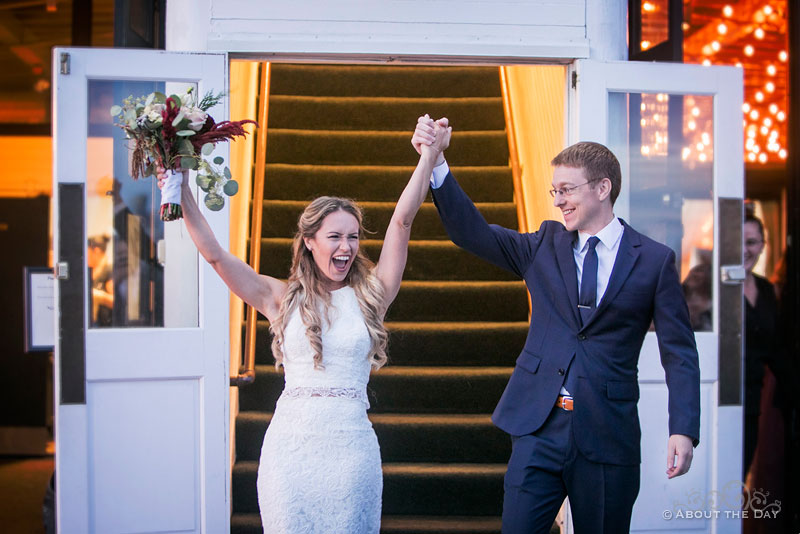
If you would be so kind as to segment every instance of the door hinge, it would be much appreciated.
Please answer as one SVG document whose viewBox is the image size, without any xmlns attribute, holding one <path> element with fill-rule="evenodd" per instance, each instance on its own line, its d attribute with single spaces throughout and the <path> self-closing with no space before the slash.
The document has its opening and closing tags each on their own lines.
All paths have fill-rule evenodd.
<svg viewBox="0 0 800 534">
<path fill-rule="evenodd" d="M 573 71 L 572 74 L 572 79 L 571 81 L 572 89 L 576 89 L 577 88 L 577 84 L 578 78 L 577 72 Z"/>
<path fill-rule="evenodd" d="M 70 54 L 62 52 L 60 55 L 60 74 L 66 75 L 70 75 Z"/>
</svg>

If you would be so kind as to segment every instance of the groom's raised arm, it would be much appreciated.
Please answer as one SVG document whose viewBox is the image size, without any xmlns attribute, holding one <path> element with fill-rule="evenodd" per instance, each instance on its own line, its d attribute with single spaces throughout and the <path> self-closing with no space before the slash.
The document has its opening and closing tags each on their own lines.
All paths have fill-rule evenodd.
<svg viewBox="0 0 800 534">
<path fill-rule="evenodd" d="M 450 239 L 458 246 L 500 267 L 510 271 L 522 278 L 525 270 L 532 260 L 539 243 L 539 232 L 532 234 L 521 234 L 514 230 L 487 223 L 478 210 L 450 173 L 447 163 L 442 155 L 438 160 L 431 181 L 434 202 Z M 447 126 L 446 118 L 436 122 L 426 116 L 419 119 L 412 143 L 419 150 L 419 143 L 432 141 L 437 128 Z"/>
</svg>

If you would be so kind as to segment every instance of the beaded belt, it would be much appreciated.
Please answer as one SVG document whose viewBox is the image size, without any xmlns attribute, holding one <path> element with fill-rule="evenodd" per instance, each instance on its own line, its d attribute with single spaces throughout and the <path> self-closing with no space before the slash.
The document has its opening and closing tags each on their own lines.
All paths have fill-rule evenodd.
<svg viewBox="0 0 800 534">
<path fill-rule="evenodd" d="M 362 401 L 369 409 L 369 404 L 365 390 L 358 388 L 328 387 L 320 386 L 298 386 L 284 389 L 280 397 L 293 399 L 319 397 L 330 398 L 343 398 Z"/>
</svg>

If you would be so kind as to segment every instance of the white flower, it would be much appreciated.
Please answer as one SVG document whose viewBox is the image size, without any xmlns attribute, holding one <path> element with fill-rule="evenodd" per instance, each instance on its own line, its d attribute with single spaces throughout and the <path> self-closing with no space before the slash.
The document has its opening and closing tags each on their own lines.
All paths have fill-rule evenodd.
<svg viewBox="0 0 800 534">
<path fill-rule="evenodd" d="M 144 108 L 143 112 L 143 116 L 147 117 L 148 120 L 153 123 L 160 124 L 162 121 L 162 113 L 165 108 L 165 105 L 160 103 L 152 103 Z"/>
<path fill-rule="evenodd" d="M 207 113 L 202 110 L 198 108 L 192 108 L 184 111 L 184 117 L 190 121 L 189 128 L 195 131 L 199 131 L 205 123 L 207 118 Z"/>
</svg>

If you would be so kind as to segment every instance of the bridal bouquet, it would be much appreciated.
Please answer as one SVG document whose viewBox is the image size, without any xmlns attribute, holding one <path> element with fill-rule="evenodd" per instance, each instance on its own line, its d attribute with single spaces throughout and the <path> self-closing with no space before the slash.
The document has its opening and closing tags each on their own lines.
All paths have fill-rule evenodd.
<svg viewBox="0 0 800 534">
<path fill-rule="evenodd" d="M 132 96 L 125 99 L 121 105 L 112 106 L 110 112 L 131 142 L 131 174 L 134 179 L 155 175 L 160 167 L 166 169 L 170 175 L 163 188 L 160 214 L 162 220 L 169 221 L 181 218 L 180 189 L 184 171 L 197 170 L 196 182 L 206 194 L 204 202 L 209 209 L 218 212 L 224 205 L 224 195 L 232 196 L 238 192 L 238 183 L 232 179 L 230 169 L 224 165 L 224 158 L 217 156 L 210 162 L 203 158 L 211 155 L 216 143 L 230 140 L 237 136 L 245 136 L 244 124 L 258 124 L 251 120 L 216 122 L 206 111 L 221 101 L 222 93 L 215 95 L 209 91 L 198 103 L 193 89 L 189 88 L 184 94 L 167 96 L 159 92 L 136 98 Z"/>
</svg>

